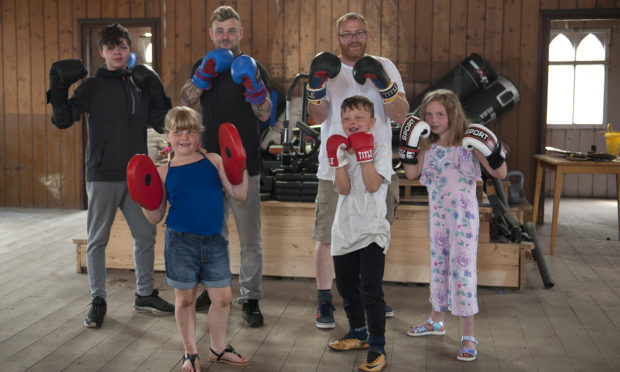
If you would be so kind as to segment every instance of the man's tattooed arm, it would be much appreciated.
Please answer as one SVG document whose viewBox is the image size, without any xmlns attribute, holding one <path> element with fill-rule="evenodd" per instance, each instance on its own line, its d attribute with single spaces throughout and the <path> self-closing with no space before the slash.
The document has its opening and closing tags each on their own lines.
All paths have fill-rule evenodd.
<svg viewBox="0 0 620 372">
<path fill-rule="evenodd" d="M 202 93 L 202 90 L 196 87 L 191 81 L 191 79 L 189 79 L 182 88 L 180 94 L 180 105 L 190 107 L 194 106 L 199 99 Z"/>
</svg>

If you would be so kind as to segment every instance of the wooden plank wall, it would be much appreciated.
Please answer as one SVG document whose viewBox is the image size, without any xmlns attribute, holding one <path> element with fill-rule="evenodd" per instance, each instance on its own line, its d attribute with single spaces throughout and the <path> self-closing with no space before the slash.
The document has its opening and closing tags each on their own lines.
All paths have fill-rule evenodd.
<svg viewBox="0 0 620 372">
<path fill-rule="evenodd" d="M 168 95 L 177 103 L 179 90 L 188 77 L 193 62 L 212 47 L 207 31 L 211 13 L 220 4 L 230 4 L 239 11 L 244 27 L 242 49 L 265 65 L 274 81 L 286 89 L 297 73 L 307 72 L 311 59 L 318 52 L 326 50 L 338 53 L 335 37 L 335 20 L 347 11 L 360 12 L 367 17 L 370 33 L 368 52 L 388 57 L 395 62 L 401 72 L 409 100 L 441 77 L 469 54 L 475 52 L 485 56 L 499 74 L 509 77 L 521 91 L 521 103 L 490 126 L 515 149 L 508 162 L 510 168 L 521 170 L 526 176 L 526 195 L 532 199 L 535 168 L 532 155 L 545 140 L 538 138 L 536 104 L 539 13 L 541 9 L 612 8 L 620 7 L 620 3 L 613 0 L 260 0 L 215 1 L 189 0 L 1 0 L 0 17 L 0 182 L 0 206 L 79 208 L 83 195 L 83 159 L 81 139 L 84 130 L 79 122 L 67 130 L 58 130 L 50 124 L 50 108 L 44 101 L 49 66 L 54 60 L 80 57 L 78 19 L 156 17 L 161 19 L 161 76 Z"/>
</svg>

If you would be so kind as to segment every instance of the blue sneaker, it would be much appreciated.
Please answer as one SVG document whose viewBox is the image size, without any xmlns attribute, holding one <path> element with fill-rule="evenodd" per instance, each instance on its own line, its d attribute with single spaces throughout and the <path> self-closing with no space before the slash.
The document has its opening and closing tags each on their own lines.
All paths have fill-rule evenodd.
<svg viewBox="0 0 620 372">
<path fill-rule="evenodd" d="M 331 328 L 335 328 L 335 320 L 333 314 L 335 308 L 331 302 L 326 301 L 322 301 L 317 307 L 316 318 L 315 323 L 317 328 L 326 329 Z"/>
<path fill-rule="evenodd" d="M 390 318 L 394 317 L 394 312 L 392 308 L 386 304 L 385 307 L 385 316 L 386 318 Z"/>
</svg>

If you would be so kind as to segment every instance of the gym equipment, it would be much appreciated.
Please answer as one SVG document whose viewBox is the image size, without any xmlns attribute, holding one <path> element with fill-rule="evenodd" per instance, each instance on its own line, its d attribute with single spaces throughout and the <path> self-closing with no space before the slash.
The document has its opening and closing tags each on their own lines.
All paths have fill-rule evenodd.
<svg viewBox="0 0 620 372">
<path fill-rule="evenodd" d="M 536 262 L 545 288 L 549 289 L 554 286 L 554 282 L 552 278 L 539 242 L 536 231 L 533 224 L 529 221 L 524 225 L 511 213 L 501 183 L 499 179 L 493 178 L 493 182 L 496 194 L 487 196 L 493 209 L 494 214 L 493 227 L 496 233 L 494 237 L 519 243 L 524 240 L 529 241 L 534 243 L 534 248 L 532 254 Z"/>
<path fill-rule="evenodd" d="M 525 201 L 524 188 L 524 175 L 519 171 L 511 171 L 507 173 L 506 179 L 509 180 L 514 177 L 517 180 L 514 182 L 511 181 L 511 185 L 509 186 L 509 190 L 508 201 L 511 205 L 514 204 L 521 204 Z"/>
<path fill-rule="evenodd" d="M 514 84 L 506 77 L 500 76 L 486 87 L 476 92 L 464 100 L 461 99 L 467 117 L 470 122 L 485 125 L 495 120 L 498 116 L 502 114 L 520 101 L 520 93 Z"/>
<path fill-rule="evenodd" d="M 431 91 L 442 88 L 451 90 L 457 95 L 461 102 L 468 97 L 479 90 L 487 86 L 498 77 L 489 62 L 476 53 L 472 53 L 440 79 L 414 98 L 410 103 L 410 107 L 411 111 L 414 115 L 419 117 L 420 106 L 425 94 Z"/>
</svg>

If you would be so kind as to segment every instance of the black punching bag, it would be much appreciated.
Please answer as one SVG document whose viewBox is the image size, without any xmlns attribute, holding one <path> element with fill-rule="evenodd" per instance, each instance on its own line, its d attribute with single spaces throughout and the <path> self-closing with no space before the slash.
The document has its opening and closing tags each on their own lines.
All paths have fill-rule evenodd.
<svg viewBox="0 0 620 372">
<path fill-rule="evenodd" d="M 410 108 L 412 113 L 417 116 L 419 115 L 420 106 L 425 94 L 436 89 L 448 89 L 454 92 L 462 102 L 468 97 L 479 90 L 487 86 L 498 77 L 488 62 L 478 54 L 472 53 L 440 79 L 414 98 L 410 103 Z"/>
<path fill-rule="evenodd" d="M 507 77 L 501 76 L 485 88 L 478 91 L 462 102 L 467 118 L 470 122 L 485 125 L 493 121 L 500 115 L 519 102 L 520 98 L 519 92 L 515 85 Z"/>
</svg>

